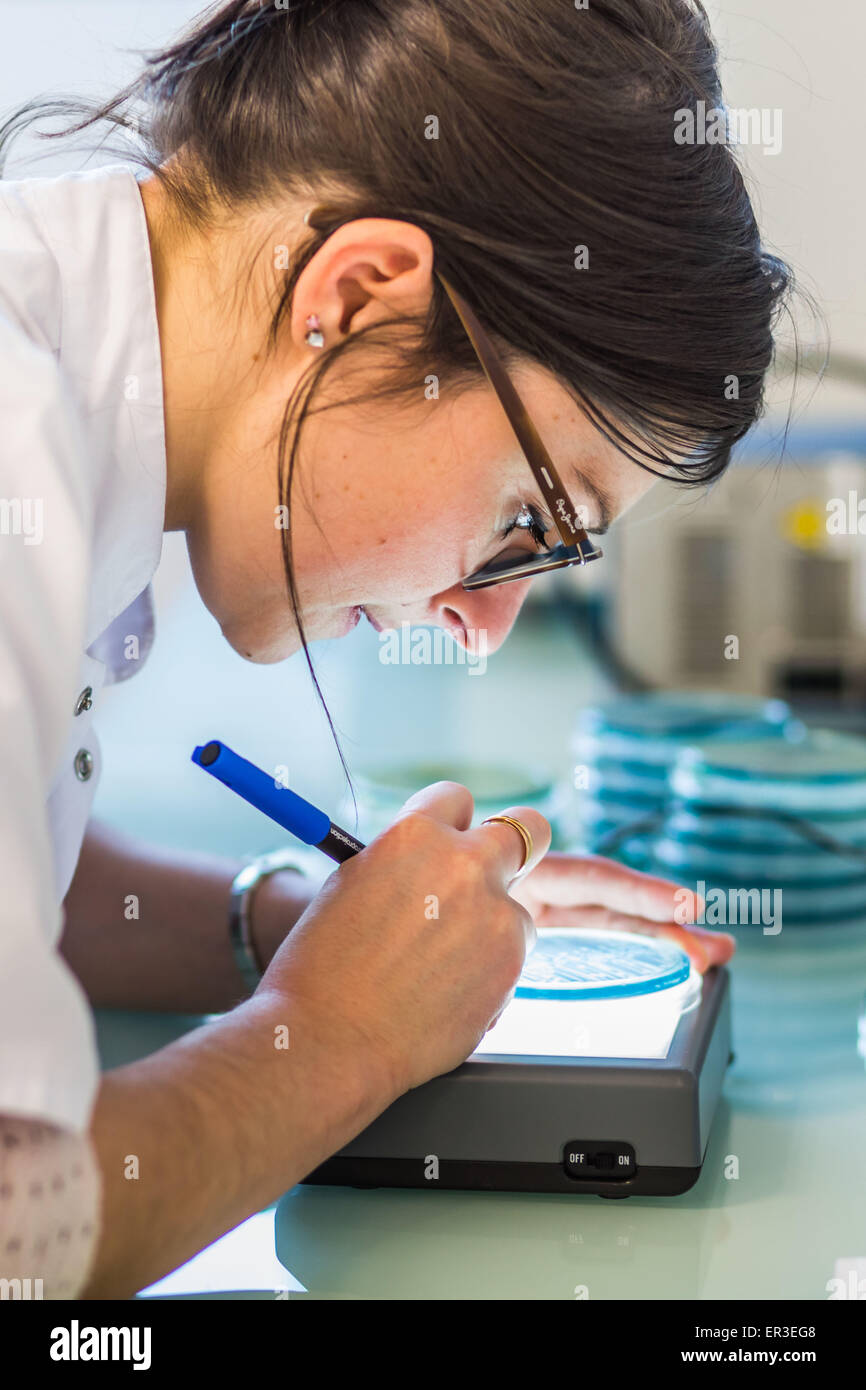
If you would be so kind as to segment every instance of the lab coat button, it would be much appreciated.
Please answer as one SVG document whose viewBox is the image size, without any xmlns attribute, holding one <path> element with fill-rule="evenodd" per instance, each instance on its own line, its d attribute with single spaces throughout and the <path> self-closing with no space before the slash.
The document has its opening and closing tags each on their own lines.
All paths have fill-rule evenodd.
<svg viewBox="0 0 866 1390">
<path fill-rule="evenodd" d="M 86 781 L 92 776 L 94 762 L 92 754 L 87 749 L 80 749 L 75 757 L 74 763 L 75 773 L 79 780 Z"/>
<path fill-rule="evenodd" d="M 91 709 L 93 702 L 92 698 L 93 692 L 91 686 L 87 686 L 82 690 L 77 699 L 74 712 L 76 716 Z"/>
</svg>

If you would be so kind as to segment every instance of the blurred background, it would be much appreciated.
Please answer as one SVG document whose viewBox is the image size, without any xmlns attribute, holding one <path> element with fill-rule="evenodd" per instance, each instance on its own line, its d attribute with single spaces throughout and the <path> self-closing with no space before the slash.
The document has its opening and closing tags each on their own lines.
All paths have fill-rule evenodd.
<svg viewBox="0 0 866 1390">
<path fill-rule="evenodd" d="M 711 4 L 730 107 L 782 110 L 782 145 L 775 155 L 747 145 L 743 155 L 766 245 L 789 261 L 828 317 L 830 355 L 823 374 L 825 340 L 807 314 L 797 325 L 806 366 L 795 383 L 790 370 L 791 329 L 785 326 L 766 419 L 741 448 L 736 463 L 708 494 L 696 498 L 659 485 L 606 541 L 604 564 L 538 581 L 510 639 L 481 674 L 465 664 L 383 664 L 378 636 L 364 624 L 343 641 L 313 648 L 318 675 L 357 786 L 361 835 L 372 834 L 414 787 L 444 774 L 466 780 L 484 807 L 532 799 L 551 810 L 560 844 L 598 847 L 650 868 L 661 843 L 664 869 L 688 882 L 715 869 L 725 881 L 780 885 L 806 841 L 776 818 L 758 833 L 746 810 L 731 819 L 730 789 L 751 778 L 774 814 L 790 804 L 828 836 L 835 804 L 809 791 L 849 771 L 845 817 L 830 828 L 858 853 L 812 845 L 832 886 L 849 892 L 825 910 L 804 899 L 799 969 L 810 960 L 819 918 L 839 949 L 836 976 L 847 975 L 845 1053 L 850 1056 L 855 992 L 866 978 L 862 930 L 866 907 L 865 761 L 857 763 L 866 726 L 866 574 L 858 507 L 866 490 L 866 286 L 861 268 L 866 191 L 862 177 L 861 55 L 866 47 L 866 11 L 851 5 L 825 5 L 821 27 L 808 0 L 738 0 L 737 5 Z M 270 669 L 246 664 L 228 648 L 192 586 L 183 539 L 170 534 L 155 587 L 159 638 L 140 676 L 105 693 L 100 728 L 105 767 L 95 812 L 132 832 L 179 845 L 243 854 L 274 847 L 273 827 L 191 767 L 193 745 L 218 736 L 264 767 L 283 765 L 291 785 L 354 827 L 343 774 L 302 656 Z M 137 69 L 137 52 L 163 43 L 201 7 L 186 0 L 2 0 L 2 106 L 52 92 L 103 97 Z M 701 785 L 670 782 L 683 749 L 720 734 L 743 752 L 725 784 L 734 867 L 705 859 L 720 831 L 695 831 L 714 771 L 705 758 Z M 7 175 L 53 172 L 82 161 L 56 152 L 34 164 L 30 140 L 19 143 Z M 827 526 L 829 500 L 843 498 L 853 525 L 836 535 Z M 802 725 L 833 730 L 852 742 L 813 745 Z M 649 813 L 654 839 L 617 833 Z M 772 873 L 755 869 L 760 845 L 781 856 Z M 693 821 L 664 822 L 677 795 Z M 842 997 L 825 987 L 831 1014 Z M 663 691 L 664 699 L 620 699 Z M 783 739 L 781 759 L 765 745 Z M 795 873 L 790 892 L 806 891 Z"/>
</svg>

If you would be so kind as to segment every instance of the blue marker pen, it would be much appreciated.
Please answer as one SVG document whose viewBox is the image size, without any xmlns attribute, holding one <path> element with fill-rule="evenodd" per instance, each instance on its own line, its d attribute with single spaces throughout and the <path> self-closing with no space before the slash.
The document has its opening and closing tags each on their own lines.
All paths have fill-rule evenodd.
<svg viewBox="0 0 866 1390">
<path fill-rule="evenodd" d="M 329 820 L 326 814 L 290 790 L 276 783 L 273 778 L 219 741 L 210 741 L 205 745 L 196 747 L 191 759 L 253 806 L 306 844 L 314 846 L 338 862 L 343 862 L 365 848 L 364 844 Z"/>
</svg>

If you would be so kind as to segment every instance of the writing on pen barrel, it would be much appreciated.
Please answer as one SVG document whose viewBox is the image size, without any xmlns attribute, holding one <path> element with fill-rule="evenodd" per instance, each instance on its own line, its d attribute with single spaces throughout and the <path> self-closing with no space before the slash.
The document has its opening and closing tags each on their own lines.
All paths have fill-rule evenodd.
<svg viewBox="0 0 866 1390">
<path fill-rule="evenodd" d="M 195 748 L 191 756 L 194 762 L 246 801 L 303 842 L 316 848 L 338 862 L 345 862 L 365 847 L 363 843 L 330 820 L 326 814 L 218 740 L 213 740 Z"/>
</svg>

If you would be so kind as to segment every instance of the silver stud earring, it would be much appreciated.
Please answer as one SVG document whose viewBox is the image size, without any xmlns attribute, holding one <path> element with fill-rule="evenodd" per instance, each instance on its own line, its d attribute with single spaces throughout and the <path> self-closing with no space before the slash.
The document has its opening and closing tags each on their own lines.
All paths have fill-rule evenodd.
<svg viewBox="0 0 866 1390">
<path fill-rule="evenodd" d="M 304 339 L 309 346 L 316 348 L 322 348 L 325 342 L 324 335 L 321 330 L 320 320 L 317 314 L 313 313 L 306 318 L 305 325 L 307 332 Z"/>
</svg>

